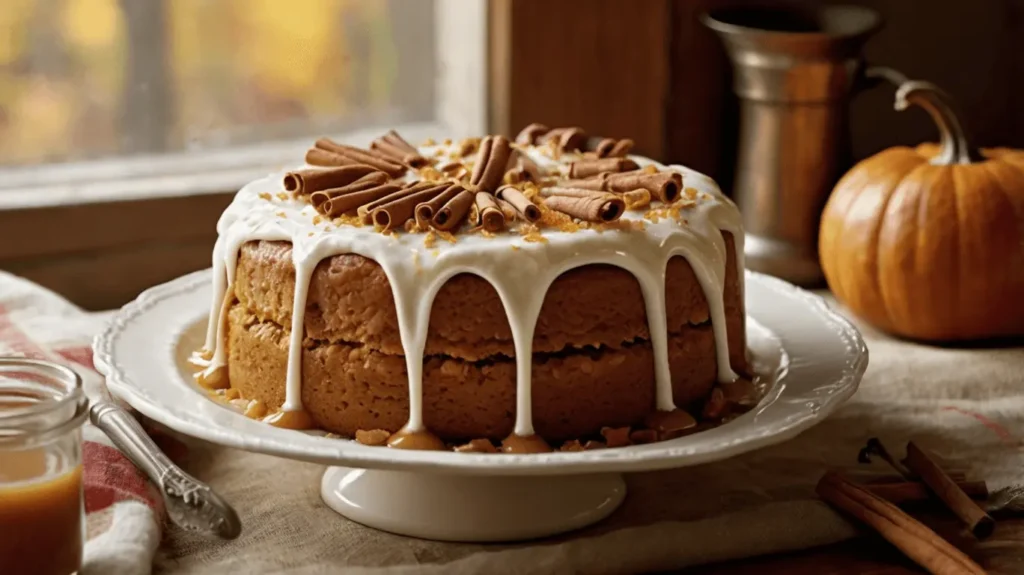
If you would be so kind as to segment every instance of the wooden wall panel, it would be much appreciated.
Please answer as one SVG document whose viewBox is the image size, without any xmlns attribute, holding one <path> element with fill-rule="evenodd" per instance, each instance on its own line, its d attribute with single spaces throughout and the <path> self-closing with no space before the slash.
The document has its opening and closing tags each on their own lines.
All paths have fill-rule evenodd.
<svg viewBox="0 0 1024 575">
<path fill-rule="evenodd" d="M 10 210 L 0 210 L 0 269 L 22 276 L 57 292 L 86 309 L 106 309 L 120 306 L 132 300 L 142 290 L 185 273 L 209 267 L 216 234 L 216 222 L 233 197 L 233 192 L 200 195 Z"/>
<path fill-rule="evenodd" d="M 865 46 L 869 62 L 891 66 L 914 78 L 930 81 L 942 87 L 957 99 L 969 127 L 980 145 L 1008 145 L 1024 148 L 1024 59 L 1024 0 L 989 0 L 982 2 L 965 2 L 954 0 L 864 0 L 859 3 L 882 12 L 887 26 Z M 878 88 L 855 99 L 850 113 L 854 156 L 863 157 L 895 144 L 913 144 L 937 138 L 936 129 L 923 111 L 898 113 L 892 110 L 893 89 Z"/>
<path fill-rule="evenodd" d="M 659 157 L 663 155 L 665 130 L 663 115 L 668 79 L 669 5 L 666 0 L 495 0 L 490 3 L 491 121 L 492 130 L 511 135 L 532 121 L 552 125 L 578 125 L 593 134 L 633 138 L 637 143 L 637 152 Z"/>
<path fill-rule="evenodd" d="M 738 103 L 731 90 L 731 70 L 727 57 L 716 36 L 699 22 L 700 15 L 709 10 L 739 3 L 733 0 L 675 0 L 670 3 L 672 28 L 670 50 L 670 74 L 665 114 L 666 134 L 666 155 L 668 160 L 681 163 L 715 178 L 725 190 L 731 181 L 733 164 L 730 158 L 736 148 L 738 136 Z"/>
<path fill-rule="evenodd" d="M 86 251 L 18 261 L 0 262 L 0 268 L 55 291 L 86 310 L 104 310 L 117 308 L 131 301 L 144 290 L 187 273 L 210 267 L 212 249 L 216 238 L 215 233 L 207 236 L 178 241 L 157 242 Z"/>
</svg>

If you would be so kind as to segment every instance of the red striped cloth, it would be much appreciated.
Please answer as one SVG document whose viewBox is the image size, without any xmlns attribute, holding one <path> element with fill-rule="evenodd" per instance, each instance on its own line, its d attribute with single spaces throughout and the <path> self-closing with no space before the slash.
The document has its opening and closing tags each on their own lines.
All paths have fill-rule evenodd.
<svg viewBox="0 0 1024 575">
<path fill-rule="evenodd" d="M 87 537 L 83 573 L 149 573 L 159 540 L 164 514 L 160 495 L 135 466 L 111 444 L 104 434 L 87 422 L 83 431 L 84 490 L 87 519 Z M 95 370 L 92 360 L 91 341 L 94 334 L 100 331 L 108 315 L 85 312 L 56 294 L 28 281 L 0 271 L 0 356 L 15 356 L 42 359 L 61 363 L 73 369 L 82 377 L 86 393 L 91 398 L 109 398 L 103 378 Z"/>
</svg>

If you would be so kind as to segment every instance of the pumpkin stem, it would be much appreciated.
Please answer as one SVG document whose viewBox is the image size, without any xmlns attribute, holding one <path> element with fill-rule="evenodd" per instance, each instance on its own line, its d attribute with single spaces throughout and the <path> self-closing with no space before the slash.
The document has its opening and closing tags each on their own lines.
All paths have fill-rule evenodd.
<svg viewBox="0 0 1024 575">
<path fill-rule="evenodd" d="M 930 162 L 935 165 L 968 164 L 985 159 L 971 143 L 965 128 L 954 111 L 951 97 L 941 89 L 931 83 L 920 81 L 906 81 L 899 85 L 896 94 L 895 109 L 899 111 L 906 110 L 911 104 L 919 106 L 929 113 L 940 131 L 940 152 Z"/>
</svg>

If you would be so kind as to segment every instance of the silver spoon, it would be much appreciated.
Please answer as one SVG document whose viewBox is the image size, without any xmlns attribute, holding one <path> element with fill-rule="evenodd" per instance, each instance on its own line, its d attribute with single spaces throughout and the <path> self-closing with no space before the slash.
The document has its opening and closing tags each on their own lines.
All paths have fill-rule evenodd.
<svg viewBox="0 0 1024 575">
<path fill-rule="evenodd" d="M 1009 485 L 992 493 L 986 502 L 985 508 L 987 512 L 992 513 L 1004 512 L 1018 514 L 1024 512 L 1024 485 Z"/>
<path fill-rule="evenodd" d="M 117 405 L 106 401 L 94 402 L 89 411 L 90 420 L 109 437 L 114 444 L 160 489 L 169 517 L 173 523 L 186 530 L 227 539 L 237 538 L 241 532 L 241 523 L 235 510 L 207 485 L 186 473 L 172 462 L 158 447 L 146 433 L 132 415 Z"/>
</svg>

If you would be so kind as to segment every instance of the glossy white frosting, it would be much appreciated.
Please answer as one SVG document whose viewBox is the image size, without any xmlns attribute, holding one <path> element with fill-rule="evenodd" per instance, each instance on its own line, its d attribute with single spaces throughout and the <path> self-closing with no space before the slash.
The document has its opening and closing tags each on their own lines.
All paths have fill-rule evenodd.
<svg viewBox="0 0 1024 575">
<path fill-rule="evenodd" d="M 246 184 L 223 214 L 217 226 L 219 236 L 213 254 L 214 295 L 205 349 L 212 354 L 204 370 L 207 377 L 226 366 L 225 322 L 239 249 L 244 243 L 256 240 L 290 241 L 296 273 L 284 410 L 301 410 L 301 345 L 308 287 L 313 270 L 321 260 L 338 254 L 355 253 L 377 261 L 387 275 L 393 293 L 408 375 L 409 407 L 408 431 L 422 431 L 422 365 L 432 301 L 445 282 L 459 273 L 473 273 L 492 283 L 505 307 L 514 342 L 517 378 L 516 435 L 533 435 L 531 388 L 532 346 L 534 328 L 549 285 L 566 270 L 590 264 L 611 264 L 627 270 L 638 279 L 645 301 L 655 365 L 657 407 L 661 410 L 674 410 L 668 360 L 665 276 L 669 258 L 682 254 L 690 264 L 707 298 L 715 340 L 719 381 L 732 381 L 736 376 L 730 365 L 723 297 L 727 256 L 723 230 L 734 236 L 741 291 L 743 278 L 743 233 L 738 210 L 709 177 L 681 166 L 664 166 L 644 158 L 631 156 L 641 167 L 653 164 L 660 170 L 669 169 L 682 173 L 683 187 L 696 189 L 695 200 L 674 203 L 683 206 L 677 217 L 645 218 L 646 210 L 627 211 L 622 221 L 644 222 L 643 228 L 628 226 L 561 231 L 552 227 L 539 229 L 544 241 L 536 241 L 536 233 L 526 237 L 514 229 L 491 236 L 478 233 L 458 233 L 455 244 L 439 237 L 429 246 L 423 233 L 382 234 L 369 227 L 337 225 L 319 215 L 307 201 L 282 193 L 283 171 Z M 547 147 L 528 148 L 527 152 L 542 169 L 563 174 L 569 162 L 580 157 L 572 152 L 553 160 Z M 443 156 L 437 165 L 444 165 L 457 146 L 421 146 L 421 153 L 427 157 Z M 472 157 L 459 160 L 471 170 Z"/>
</svg>

